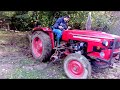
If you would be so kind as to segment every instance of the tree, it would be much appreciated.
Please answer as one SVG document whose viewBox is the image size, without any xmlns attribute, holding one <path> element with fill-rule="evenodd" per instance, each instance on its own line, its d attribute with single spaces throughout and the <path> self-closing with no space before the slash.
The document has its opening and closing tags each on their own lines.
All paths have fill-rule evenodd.
<svg viewBox="0 0 120 90">
<path fill-rule="evenodd" d="M 70 15 L 71 19 L 69 22 L 69 26 L 70 25 L 74 28 L 81 29 L 85 29 L 85 26 L 87 19 L 89 11 L 0 11 L 0 18 L 9 18 L 14 26 L 19 30 L 23 30 L 24 31 L 31 27 L 32 29 L 31 25 L 32 27 L 32 21 L 39 20 L 39 21 L 41 24 L 41 26 L 45 27 L 49 27 L 53 25 L 54 23 L 58 18 L 67 14 Z M 92 27 L 99 27 L 97 28 L 102 27 L 102 28 L 106 27 L 110 28 L 114 25 L 115 21 L 119 18 L 114 16 L 113 17 L 113 12 L 109 11 L 91 11 Z"/>
</svg>

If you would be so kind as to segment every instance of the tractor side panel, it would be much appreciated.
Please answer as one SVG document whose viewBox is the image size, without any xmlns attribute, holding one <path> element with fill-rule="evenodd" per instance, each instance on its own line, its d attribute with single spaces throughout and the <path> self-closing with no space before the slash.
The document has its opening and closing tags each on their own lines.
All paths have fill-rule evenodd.
<svg viewBox="0 0 120 90">
<path fill-rule="evenodd" d="M 67 41 L 71 40 L 75 40 L 85 42 L 87 43 L 87 50 L 88 56 L 96 58 L 102 58 L 100 56 L 100 52 L 94 52 L 93 49 L 94 46 L 100 46 L 102 48 L 106 48 L 104 47 L 103 47 L 102 43 L 102 39 L 89 37 L 84 36 L 80 35 L 74 35 L 76 34 L 69 31 L 64 31 L 66 32 L 63 32 L 62 40 Z M 109 60 L 111 51 L 110 49 L 106 49 L 101 51 L 105 53 L 105 57 L 102 59 Z"/>
</svg>

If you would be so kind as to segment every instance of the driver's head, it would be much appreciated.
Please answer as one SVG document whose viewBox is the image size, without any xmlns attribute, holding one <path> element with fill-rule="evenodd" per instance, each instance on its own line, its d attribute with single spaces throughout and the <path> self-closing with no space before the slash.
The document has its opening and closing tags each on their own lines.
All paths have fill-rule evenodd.
<svg viewBox="0 0 120 90">
<path fill-rule="evenodd" d="M 70 18 L 70 17 L 71 16 L 67 15 L 65 16 L 64 17 L 64 21 L 68 22 Z"/>
</svg>

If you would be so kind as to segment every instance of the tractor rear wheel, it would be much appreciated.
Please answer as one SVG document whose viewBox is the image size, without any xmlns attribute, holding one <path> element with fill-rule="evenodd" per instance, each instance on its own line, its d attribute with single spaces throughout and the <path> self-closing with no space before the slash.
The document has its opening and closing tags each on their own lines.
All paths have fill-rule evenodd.
<svg viewBox="0 0 120 90">
<path fill-rule="evenodd" d="M 31 43 L 32 54 L 35 59 L 41 61 L 39 62 L 47 61 L 50 57 L 52 49 L 51 40 L 50 42 L 50 37 L 45 33 L 41 31 L 37 31 L 33 33 L 32 38 L 32 42 L 31 40 L 32 45 Z"/>
<path fill-rule="evenodd" d="M 64 60 L 64 70 L 68 78 L 73 79 L 87 79 L 91 77 L 91 66 L 89 61 L 82 55 L 77 53 L 75 53 L 68 55 Z"/>
</svg>

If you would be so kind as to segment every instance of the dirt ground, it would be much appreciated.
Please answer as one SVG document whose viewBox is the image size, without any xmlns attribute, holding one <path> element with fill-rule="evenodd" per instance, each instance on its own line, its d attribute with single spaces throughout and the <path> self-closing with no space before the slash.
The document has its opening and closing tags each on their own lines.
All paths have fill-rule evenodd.
<svg viewBox="0 0 120 90">
<path fill-rule="evenodd" d="M 31 50 L 30 49 L 28 40 L 26 34 L 28 33 L 26 32 L 12 32 L 0 31 L 0 79 L 67 79 L 67 78 L 64 72 L 63 67 L 63 63 L 62 61 L 50 66 L 51 67 L 47 68 L 46 69 L 47 63 L 40 63 L 35 61 L 31 54 Z M 101 69 L 97 69 L 93 68 L 92 75 L 92 79 L 120 79 L 120 62 L 116 62 L 113 64 L 113 68 Z M 96 71 L 98 72 L 95 72 Z"/>
</svg>

